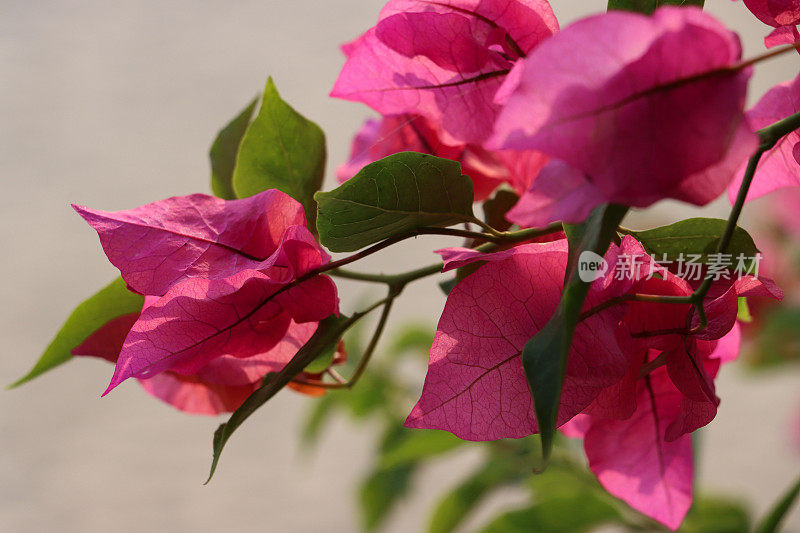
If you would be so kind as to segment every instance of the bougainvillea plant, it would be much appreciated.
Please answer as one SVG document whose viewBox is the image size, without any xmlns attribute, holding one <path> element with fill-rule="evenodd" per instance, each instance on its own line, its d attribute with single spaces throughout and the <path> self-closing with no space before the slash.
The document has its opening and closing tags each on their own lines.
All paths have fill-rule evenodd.
<svg viewBox="0 0 800 533">
<path fill-rule="evenodd" d="M 240 424 L 284 387 L 317 397 L 332 389 L 358 389 L 397 298 L 414 281 L 448 272 L 441 286 L 447 298 L 432 341 L 424 387 L 403 425 L 421 432 L 446 431 L 445 449 L 460 441 L 508 442 L 515 456 L 532 455 L 539 470 L 556 463 L 565 437 L 582 439 L 588 467 L 604 489 L 659 525 L 678 530 L 693 502 L 693 433 L 713 421 L 721 401 L 713 383 L 720 367 L 737 359 L 748 301 L 781 301 L 784 291 L 758 267 L 763 256 L 752 237 L 737 225 L 745 202 L 778 189 L 800 186 L 800 77 L 772 87 L 754 107 L 746 109 L 749 79 L 760 62 L 799 48 L 800 0 L 743 1 L 758 19 L 776 29 L 765 39 L 771 51 L 744 59 L 738 35 L 702 10 L 703 1 L 610 0 L 609 10 L 561 28 L 547 0 L 389 0 L 374 27 L 342 47 L 347 59 L 330 96 L 364 103 L 379 113 L 354 138 L 351 158 L 337 169 L 340 187 L 321 193 L 326 157 L 324 133 L 282 100 L 270 79 L 257 112 L 254 100 L 220 132 L 211 150 L 213 196 L 192 193 L 113 213 L 75 205 L 74 210 L 97 232 L 103 250 L 122 277 L 80 305 L 23 383 L 75 356 L 99 356 L 115 365 L 104 395 L 132 377 L 150 394 L 185 412 L 210 415 L 233 413 L 214 435 L 212 476 L 228 439 Z M 388 275 L 349 269 L 358 260 L 426 233 L 453 237 L 454 246 L 435 251 L 441 259 L 408 272 Z M 728 219 L 693 218 L 657 228 L 634 230 L 621 225 L 629 212 L 669 198 L 702 207 L 727 192 L 733 205 Z M 340 312 L 336 277 L 386 286 L 385 297 L 348 316 Z M 355 361 L 342 337 L 372 311 L 381 311 L 372 336 Z M 775 529 L 797 489 L 762 522 L 762 531 Z M 526 468 L 518 459 L 486 470 L 521 475 Z M 537 448 L 505 441 L 539 435 Z M 483 202 L 484 217 L 475 216 L 475 202 Z"/>
</svg>

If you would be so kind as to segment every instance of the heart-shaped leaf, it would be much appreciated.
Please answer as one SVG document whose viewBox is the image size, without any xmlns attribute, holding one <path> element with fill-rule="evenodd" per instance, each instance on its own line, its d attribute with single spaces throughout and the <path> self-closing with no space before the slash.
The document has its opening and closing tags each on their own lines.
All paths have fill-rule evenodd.
<svg viewBox="0 0 800 533">
<path fill-rule="evenodd" d="M 691 218 L 672 224 L 647 230 L 630 232 L 633 236 L 643 244 L 646 250 L 658 260 L 665 259 L 669 261 L 676 261 L 682 257 L 687 258 L 691 255 L 700 256 L 699 261 L 703 263 L 715 262 L 709 259 L 709 254 L 714 254 L 727 225 L 727 220 L 707 218 Z M 745 259 L 741 268 L 751 273 L 759 251 L 748 232 L 737 226 L 726 250 L 726 254 L 731 254 L 731 268 L 737 267 L 737 259 L 741 254 Z"/>
<path fill-rule="evenodd" d="M 608 5 L 608 10 L 624 10 L 648 14 L 652 13 L 658 8 L 665 5 L 688 6 L 693 6 L 703 8 L 705 0 L 609 0 Z"/>
<path fill-rule="evenodd" d="M 281 98 L 271 77 L 267 82 L 258 114 L 248 128 L 241 141 L 232 180 L 234 191 L 237 197 L 248 197 L 269 189 L 279 189 L 303 204 L 309 227 L 313 231 L 316 212 L 313 195 L 321 187 L 326 159 L 325 137 L 320 127 L 299 114 Z"/>
<path fill-rule="evenodd" d="M 334 252 L 354 251 L 387 238 L 425 226 L 447 226 L 474 219 L 472 208 L 474 193 L 470 177 L 462 175 L 460 166 L 457 162 L 415 152 L 401 152 L 367 165 L 354 177 L 333 191 L 315 194 L 318 205 L 318 227 L 321 243 Z"/>
<path fill-rule="evenodd" d="M 117 279 L 88 299 L 83 302 L 74 310 L 33 368 L 23 377 L 9 387 L 13 388 L 27 382 L 55 367 L 66 362 L 72 358 L 71 350 L 79 345 L 89 336 L 112 319 L 141 311 L 144 301 L 144 297 L 127 290 L 125 282 L 121 278 Z"/>
<path fill-rule="evenodd" d="M 258 101 L 257 97 L 220 131 L 212 144 L 209 154 L 211 166 L 211 188 L 215 196 L 228 200 L 236 199 L 232 181 L 237 156 L 241 142 L 249 124 Z"/>
</svg>

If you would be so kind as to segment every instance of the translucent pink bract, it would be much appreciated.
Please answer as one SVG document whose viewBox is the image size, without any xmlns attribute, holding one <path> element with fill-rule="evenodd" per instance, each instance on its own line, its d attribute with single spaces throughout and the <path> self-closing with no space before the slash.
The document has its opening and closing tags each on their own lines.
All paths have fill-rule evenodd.
<svg viewBox="0 0 800 533">
<path fill-rule="evenodd" d="M 795 150 L 800 140 L 800 133 L 794 131 L 780 139 L 774 147 L 762 155 L 747 196 L 748 200 L 756 199 L 777 189 L 800 186 L 800 164 L 795 157 Z M 793 80 L 781 83 L 770 89 L 747 113 L 747 117 L 752 126 L 757 129 L 765 127 L 796 113 L 800 107 L 800 75 Z M 737 195 L 745 170 L 743 164 L 729 190 L 729 198 L 732 202 Z"/>
<path fill-rule="evenodd" d="M 249 198 L 227 201 L 201 194 L 166 199 L 126 211 L 106 212 L 75 205 L 75 210 L 97 231 L 105 252 L 112 264 L 119 268 L 129 287 L 136 292 L 147 295 L 162 295 L 171 286 L 183 280 L 196 277 L 223 279 L 245 269 L 270 269 L 280 259 L 275 255 L 288 228 L 292 226 L 299 228 L 293 238 L 314 240 L 306 228 L 302 205 L 278 190 L 269 190 Z"/>
<path fill-rule="evenodd" d="M 228 355 L 212 360 L 195 374 L 183 375 L 168 371 L 156 375 L 151 378 L 137 380 L 148 393 L 180 410 L 193 414 L 215 415 L 236 410 L 259 385 L 266 374 L 280 370 L 310 337 L 317 327 L 314 323 L 299 324 L 291 323 L 285 335 L 278 344 L 267 352 L 243 359 Z M 73 355 L 101 357 L 115 364 L 125 339 L 138 315 L 134 314 L 121 317 L 111 321 L 94 333 L 79 346 L 72 350 Z"/>
<path fill-rule="evenodd" d="M 76 206 L 76 210 L 96 229 L 110 261 L 117 266 L 131 289 L 146 295 L 144 308 L 138 317 L 122 317 L 107 324 L 75 349 L 75 353 L 100 356 L 117 363 L 106 393 L 128 378 L 156 379 L 145 386 L 149 392 L 195 413 L 225 408 L 240 400 L 268 371 L 282 368 L 287 350 L 295 352 L 315 329 L 317 322 L 339 311 L 336 287 L 328 276 L 308 275 L 331 260 L 306 227 L 302 205 L 278 190 L 269 190 L 246 199 L 227 201 L 199 194 L 156 202 L 132 210 L 109 213 Z M 245 377 L 232 383 L 231 376 Z"/>
<path fill-rule="evenodd" d="M 774 27 L 787 26 L 794 26 L 800 23 L 800 1 L 796 0 L 744 0 L 744 3 L 751 12 L 760 20 L 766 24 Z"/>
<path fill-rule="evenodd" d="M 544 170 L 567 177 L 571 187 L 559 183 L 557 174 L 539 188 L 535 179 L 531 191 L 537 205 L 563 203 L 567 206 L 547 208 L 575 221 L 590 209 L 592 203 L 613 202 L 642 208 L 667 197 L 699 205 L 707 204 L 725 189 L 739 165 L 756 149 L 757 139 L 744 119 L 743 109 L 750 68 L 719 73 L 740 61 L 741 49 L 738 38 L 715 19 L 697 9 L 663 7 L 651 17 L 625 12 L 612 12 L 580 20 L 545 41 L 525 59 L 517 63 L 496 97 L 505 104 L 488 145 L 492 148 L 535 149 L 561 160 L 584 175 L 583 179 L 562 167 Z M 525 225 L 538 225 L 546 217 L 538 216 Z"/>
<path fill-rule="evenodd" d="M 549 3 L 543 0 L 390 0 L 383 9 L 377 25 L 356 40 L 343 47 L 347 60 L 333 89 L 331 96 L 365 103 L 383 115 L 415 114 L 425 117 L 447 144 L 471 143 L 479 144 L 489 136 L 500 108 L 493 101 L 497 89 L 515 61 L 529 52 L 559 28 Z"/>
<path fill-rule="evenodd" d="M 524 345 L 547 321 L 554 311 L 560 299 L 567 258 L 566 240 L 549 243 L 522 245 L 501 254 L 485 254 L 474 259 L 490 261 L 457 285 L 451 292 L 439 323 L 430 355 L 429 366 L 421 398 L 407 419 L 406 426 L 447 430 L 466 440 L 488 440 L 523 437 L 538 431 L 530 393 L 519 355 Z M 601 389 L 620 380 L 629 365 L 615 338 L 615 323 L 619 321 L 619 312 L 611 311 L 586 320 L 577 328 L 567 372 L 559 421 L 564 423 L 588 406 Z"/>
</svg>

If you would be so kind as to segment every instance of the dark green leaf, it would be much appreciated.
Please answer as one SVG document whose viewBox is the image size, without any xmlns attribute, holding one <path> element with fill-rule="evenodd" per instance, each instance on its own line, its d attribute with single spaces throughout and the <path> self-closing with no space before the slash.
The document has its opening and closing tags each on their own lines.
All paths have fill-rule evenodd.
<svg viewBox="0 0 800 533">
<path fill-rule="evenodd" d="M 761 521 L 756 529 L 756 533 L 774 533 L 779 531 L 779 527 L 785 517 L 800 495 L 800 477 L 788 490 Z"/>
<path fill-rule="evenodd" d="M 583 224 L 577 226 L 565 225 L 570 250 L 565 287 L 558 308 L 546 325 L 531 339 L 525 344 L 522 353 L 522 362 L 532 394 L 541 437 L 543 455 L 545 463 L 549 457 L 552 447 L 566 366 L 574 332 L 590 283 L 582 281 L 578 275 L 577 262 L 581 253 L 587 250 L 603 257 L 616 233 L 617 226 L 627 211 L 626 207 L 609 204 L 597 208 Z"/>
<path fill-rule="evenodd" d="M 244 109 L 219 132 L 210 150 L 209 154 L 211 165 L 211 186 L 214 196 L 229 200 L 236 198 L 233 187 L 233 175 L 240 144 L 254 112 L 258 98 L 254 98 L 249 105 Z"/>
<path fill-rule="evenodd" d="M 738 305 L 737 320 L 744 323 L 751 323 L 753 320 L 746 297 L 739 297 L 738 300 Z"/>
<path fill-rule="evenodd" d="M 706 218 L 691 218 L 669 225 L 647 230 L 632 232 L 632 235 L 644 245 L 645 249 L 659 261 L 665 256 L 668 261 L 677 261 L 681 255 L 685 258 L 692 254 L 700 256 L 700 261 L 705 263 L 709 260 L 708 255 L 714 253 L 727 224 L 726 220 Z M 726 253 L 732 254 L 732 267 L 736 267 L 739 254 L 749 259 L 745 264 L 745 269 L 749 271 L 754 267 L 754 259 L 759 252 L 751 236 L 743 228 L 736 227 Z"/>
<path fill-rule="evenodd" d="M 236 429 L 252 414 L 282 389 L 303 370 L 310 363 L 316 359 L 331 346 L 336 345 L 346 330 L 364 314 L 356 314 L 349 318 L 343 315 L 339 317 L 332 316 L 320 322 L 318 327 L 314 334 L 281 371 L 264 380 L 263 385 L 249 396 L 241 406 L 233 413 L 227 422 L 220 425 L 213 435 L 213 459 L 207 483 L 214 474 L 222 451 L 227 441 Z"/>
<path fill-rule="evenodd" d="M 237 197 L 248 197 L 269 189 L 278 189 L 288 194 L 303 204 L 310 229 L 314 227 L 314 221 L 316 217 L 316 206 L 313 200 L 314 193 L 319 190 L 323 177 L 326 157 L 325 138 L 321 128 L 298 113 L 281 98 L 271 78 L 267 82 L 259 112 L 242 139 L 233 176 L 233 188 Z"/>
<path fill-rule="evenodd" d="M 518 481 L 528 473 L 521 470 L 517 465 L 506 458 L 499 457 L 487 462 L 463 481 L 451 492 L 442 498 L 437 505 L 432 515 L 428 528 L 428 533 L 450 533 L 463 523 L 476 508 L 478 504 L 494 490 L 511 483 Z"/>
<path fill-rule="evenodd" d="M 455 275 L 450 278 L 442 281 L 438 283 L 439 288 L 445 295 L 449 295 L 450 293 L 455 287 L 459 281 Z"/>
<path fill-rule="evenodd" d="M 318 205 L 318 226 L 321 243 L 334 252 L 347 252 L 354 251 L 387 238 L 425 226 L 447 226 L 473 218 L 472 206 L 474 195 L 471 179 L 461 173 L 460 165 L 454 161 L 412 152 L 402 152 L 367 165 L 354 177 L 332 191 L 315 195 Z"/>
<path fill-rule="evenodd" d="M 495 193 L 494 197 L 483 203 L 484 219 L 490 226 L 499 231 L 506 231 L 513 225 L 504 218 L 506 214 L 517 202 L 520 198 L 515 192 L 505 189 L 500 189 Z"/>
<path fill-rule="evenodd" d="M 117 279 L 91 297 L 80 304 L 72 313 L 56 335 L 32 369 L 23 377 L 8 387 L 12 388 L 18 386 L 71 359 L 71 350 L 79 345 L 89 336 L 112 319 L 125 315 L 141 312 L 143 304 L 143 297 L 127 290 L 125 282 L 121 278 Z"/>
<path fill-rule="evenodd" d="M 680 530 L 683 533 L 747 533 L 751 530 L 749 512 L 738 502 L 729 501 L 717 498 L 706 498 L 696 498 Z"/>
<path fill-rule="evenodd" d="M 386 469 L 409 463 L 414 463 L 449 452 L 463 445 L 464 441 L 447 432 L 432 430 L 413 430 L 403 429 L 410 434 L 401 442 L 383 455 L 381 459 L 381 467 Z"/>
<path fill-rule="evenodd" d="M 652 14 L 656 8 L 667 5 L 682 6 L 694 6 L 703 8 L 705 0 L 609 0 L 608 5 L 608 10 L 624 10 L 648 14 Z"/>
</svg>

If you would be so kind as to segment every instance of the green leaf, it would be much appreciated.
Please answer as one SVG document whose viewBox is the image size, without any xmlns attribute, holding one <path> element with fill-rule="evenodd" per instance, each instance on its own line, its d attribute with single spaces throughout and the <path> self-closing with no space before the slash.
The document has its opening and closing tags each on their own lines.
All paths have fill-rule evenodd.
<svg viewBox="0 0 800 533">
<path fill-rule="evenodd" d="M 326 158 L 325 137 L 319 126 L 300 115 L 280 97 L 271 77 L 267 82 L 258 114 L 247 130 L 241 142 L 233 176 L 233 188 L 237 197 L 248 197 L 269 189 L 278 189 L 288 194 L 303 204 L 309 227 L 313 229 L 316 216 L 316 206 L 313 200 L 314 193 L 319 190 L 322 183 Z"/>
<path fill-rule="evenodd" d="M 329 346 L 314 360 L 310 364 L 305 367 L 304 371 L 312 374 L 316 374 L 324 372 L 331 366 L 335 357 L 338 345 L 338 343 Z"/>
<path fill-rule="evenodd" d="M 644 245 L 645 249 L 659 261 L 665 256 L 670 261 L 677 261 L 681 255 L 686 258 L 690 255 L 699 255 L 700 262 L 709 263 L 709 254 L 715 253 L 718 243 L 724 232 L 727 224 L 727 220 L 706 218 L 691 218 L 669 225 L 647 230 L 630 232 L 631 234 Z M 745 263 L 745 269 L 749 272 L 755 267 L 755 258 L 759 251 L 750 235 L 743 229 L 737 226 L 726 252 L 731 255 L 732 267 L 736 267 L 739 254 L 752 259 Z"/>
<path fill-rule="evenodd" d="M 691 509 L 683 523 L 680 532 L 685 533 L 747 533 L 751 531 L 749 512 L 739 503 L 717 498 L 700 497 L 695 499 Z"/>
<path fill-rule="evenodd" d="M 778 306 L 763 317 L 756 341 L 752 345 L 750 356 L 747 361 L 753 368 L 762 369 L 778 367 L 785 364 L 800 362 L 800 308 Z"/>
<path fill-rule="evenodd" d="M 71 359 L 71 350 L 79 345 L 89 336 L 112 319 L 125 315 L 140 312 L 142 308 L 144 300 L 142 296 L 128 291 L 125 283 L 121 278 L 117 279 L 91 297 L 80 304 L 72 313 L 56 335 L 32 369 L 23 377 L 8 387 L 14 388 Z"/>
<path fill-rule="evenodd" d="M 506 458 L 498 457 L 484 464 L 439 501 L 432 515 L 428 528 L 428 533 L 450 533 L 462 524 L 476 508 L 478 504 L 494 490 L 511 483 L 517 482 L 527 474 L 514 463 Z"/>
<path fill-rule="evenodd" d="M 215 196 L 228 200 L 236 198 L 233 187 L 233 174 L 237 156 L 242 139 L 249 124 L 259 98 L 255 98 L 232 120 L 219 132 L 212 145 L 209 154 L 211 165 L 211 188 Z"/>
<path fill-rule="evenodd" d="M 499 231 L 506 231 L 513 225 L 505 219 L 506 213 L 518 202 L 519 197 L 515 192 L 505 189 L 500 189 L 495 193 L 494 197 L 483 203 L 484 219 L 490 226 Z"/>
<path fill-rule="evenodd" d="M 309 447 L 315 445 L 318 441 L 324 427 L 338 403 L 338 397 L 332 394 L 327 394 L 311 403 L 309 411 L 302 426 L 300 439 L 303 445 Z"/>
<path fill-rule="evenodd" d="M 350 252 L 399 234 L 405 233 L 424 226 L 447 226 L 474 218 L 472 207 L 474 195 L 471 179 L 461 173 L 460 165 L 454 161 L 413 152 L 395 154 L 365 166 L 358 174 L 333 191 L 315 194 L 318 205 L 318 226 L 321 243 L 334 252 Z"/>
<path fill-rule="evenodd" d="M 779 531 L 779 526 L 800 495 L 800 477 L 780 499 L 758 525 L 755 531 L 757 533 L 773 533 Z"/>
<path fill-rule="evenodd" d="M 343 315 L 338 317 L 332 316 L 320 322 L 318 328 L 309 340 L 285 366 L 281 371 L 265 378 L 263 385 L 249 396 L 245 401 L 231 416 L 227 422 L 220 425 L 213 435 L 213 458 L 209 476 L 205 483 L 210 481 L 217 467 L 222 450 L 234 431 L 252 414 L 269 400 L 299 374 L 304 370 L 307 365 L 316 359 L 331 346 L 335 346 L 348 328 L 364 315 L 358 312 L 349 318 Z"/>
<path fill-rule="evenodd" d="M 746 297 L 739 297 L 738 300 L 738 305 L 737 320 L 744 323 L 751 323 L 753 320 Z"/>
<path fill-rule="evenodd" d="M 450 278 L 442 281 L 438 283 L 439 288 L 445 295 L 449 295 L 451 291 L 455 288 L 459 281 L 455 275 Z"/>
<path fill-rule="evenodd" d="M 413 430 L 403 429 L 410 434 L 404 440 L 381 457 L 381 467 L 386 469 L 409 463 L 414 463 L 449 452 L 465 444 L 464 441 L 447 432 L 432 430 Z"/>
<path fill-rule="evenodd" d="M 543 457 L 546 464 L 552 448 L 567 360 L 581 309 L 591 284 L 580 279 L 577 267 L 579 255 L 585 251 L 604 256 L 616 232 L 617 226 L 627 212 L 627 207 L 607 204 L 597 208 L 583 224 L 576 226 L 564 225 L 570 250 L 565 286 L 560 303 L 553 316 L 537 334 L 525 344 L 522 353 L 523 366 L 532 394 L 541 437 Z"/>
<path fill-rule="evenodd" d="M 652 14 L 656 8 L 667 5 L 682 6 L 694 6 L 704 8 L 704 0 L 609 0 L 608 5 L 608 10 L 624 10 L 648 14 Z"/>
<path fill-rule="evenodd" d="M 580 533 L 596 529 L 599 525 L 615 521 L 618 516 L 611 506 L 597 497 L 579 499 L 572 497 L 550 499 L 545 502 L 503 514 L 481 530 L 481 533 L 529 533 L 534 531 L 538 533 L 562 533 L 567 531 L 571 533 Z"/>
</svg>

